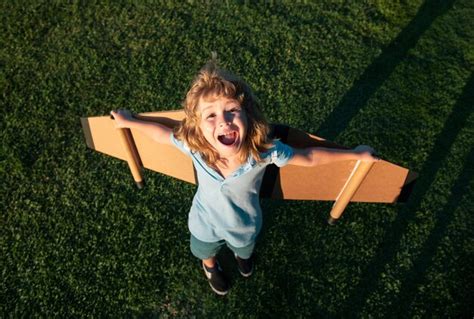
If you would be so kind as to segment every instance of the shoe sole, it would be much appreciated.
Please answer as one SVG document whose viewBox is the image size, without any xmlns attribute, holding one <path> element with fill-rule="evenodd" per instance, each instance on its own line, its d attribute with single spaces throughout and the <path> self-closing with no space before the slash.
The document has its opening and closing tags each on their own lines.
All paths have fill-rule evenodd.
<svg viewBox="0 0 474 319">
<path fill-rule="evenodd" d="M 209 281 L 209 285 L 213 291 L 217 294 L 221 296 L 223 296 L 227 295 L 228 291 L 222 292 L 223 291 L 219 291 L 213 287 L 211 283 Z"/>
<path fill-rule="evenodd" d="M 253 273 L 253 266 L 251 270 L 249 273 L 244 273 L 239 269 L 240 274 L 244 277 L 246 278 L 250 277 Z"/>
<path fill-rule="evenodd" d="M 239 272 L 242 276 L 246 278 L 250 277 L 253 273 L 254 269 L 254 265 L 252 262 L 252 267 L 249 273 L 243 273 L 240 268 L 241 267 L 237 267 L 239 271 Z M 235 254 L 234 255 L 234 256 L 237 260 L 238 256 Z"/>
</svg>

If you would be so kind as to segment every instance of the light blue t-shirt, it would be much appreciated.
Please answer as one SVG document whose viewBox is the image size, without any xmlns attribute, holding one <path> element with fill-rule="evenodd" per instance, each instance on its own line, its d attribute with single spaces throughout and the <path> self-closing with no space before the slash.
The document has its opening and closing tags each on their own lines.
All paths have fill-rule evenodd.
<svg viewBox="0 0 474 319">
<path fill-rule="evenodd" d="M 293 151 L 291 147 L 279 141 L 274 141 L 273 147 L 266 152 L 261 154 L 263 161 L 258 164 L 250 155 L 249 160 L 225 179 L 216 171 L 205 163 L 199 152 L 192 152 L 186 144 L 176 138 L 171 134 L 171 142 L 180 150 L 191 157 L 197 174 L 198 188 L 193 200 L 192 206 L 189 213 L 188 226 L 192 235 L 203 242 L 216 242 L 223 239 L 235 247 L 243 247 L 252 243 L 256 238 L 262 226 L 262 215 L 259 200 L 259 193 L 266 165 L 274 164 L 280 167 L 286 165 L 293 155 Z"/>
</svg>

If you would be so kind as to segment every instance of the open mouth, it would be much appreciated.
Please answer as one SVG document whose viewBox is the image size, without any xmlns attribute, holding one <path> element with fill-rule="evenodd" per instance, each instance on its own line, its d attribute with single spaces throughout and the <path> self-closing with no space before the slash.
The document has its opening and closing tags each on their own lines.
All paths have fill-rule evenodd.
<svg viewBox="0 0 474 319">
<path fill-rule="evenodd" d="M 218 136 L 218 140 L 223 144 L 229 146 L 234 144 L 237 138 L 237 133 L 235 132 L 231 132 L 229 133 L 228 133 L 221 135 Z"/>
</svg>

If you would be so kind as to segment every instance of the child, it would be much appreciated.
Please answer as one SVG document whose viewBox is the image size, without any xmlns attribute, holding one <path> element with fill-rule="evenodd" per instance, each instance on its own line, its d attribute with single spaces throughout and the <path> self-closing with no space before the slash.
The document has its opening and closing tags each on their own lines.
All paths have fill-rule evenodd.
<svg viewBox="0 0 474 319">
<path fill-rule="evenodd" d="M 266 166 L 273 163 L 280 167 L 288 164 L 304 166 L 313 166 L 335 161 L 350 160 L 377 161 L 371 154 L 373 150 L 366 146 L 360 146 L 351 151 L 320 148 L 294 149 L 277 140 L 268 139 L 269 126 L 260 112 L 256 101 L 248 85 L 233 74 L 218 67 L 214 58 L 202 68 L 193 82 L 184 101 L 185 118 L 174 132 L 169 128 L 156 123 L 134 119 L 128 111 L 111 112 L 116 121 L 117 127 L 137 129 L 159 143 L 173 145 L 192 158 L 197 173 L 198 187 L 188 216 L 188 226 L 191 233 L 190 245 L 193 255 L 202 260 L 202 267 L 213 291 L 220 295 L 225 295 L 229 289 L 229 285 L 215 257 L 220 249 L 226 244 L 233 252 L 240 272 L 244 277 L 249 277 L 253 271 L 253 261 L 252 257 L 256 238 L 262 226 L 262 216 L 259 201 L 259 191 Z"/>
</svg>

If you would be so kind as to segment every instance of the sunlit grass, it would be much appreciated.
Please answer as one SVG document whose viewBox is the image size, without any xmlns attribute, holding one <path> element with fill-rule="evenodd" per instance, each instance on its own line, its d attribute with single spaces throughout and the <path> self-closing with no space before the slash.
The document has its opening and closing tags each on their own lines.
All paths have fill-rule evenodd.
<svg viewBox="0 0 474 319">
<path fill-rule="evenodd" d="M 471 0 L 455 1 L 409 1 L 406 5 L 383 0 L 349 4 L 314 1 L 308 4 L 275 3 L 262 5 L 178 3 L 151 6 L 134 4 L 89 6 L 79 3 L 50 5 L 1 3 L 2 29 L 0 36 L 1 139 L 0 152 L 0 234 L 1 264 L 0 309 L 3 316 L 86 317 L 158 316 L 163 317 L 266 317 L 399 316 L 472 317 L 474 284 L 473 199 L 473 126 L 474 7 Z M 209 288 L 196 259 L 190 253 L 186 218 L 195 187 L 148 171 L 144 190 L 136 190 L 126 164 L 87 149 L 81 129 L 79 117 L 107 114 L 110 109 L 124 107 L 136 112 L 177 109 L 193 76 L 213 51 L 217 51 L 223 64 L 246 79 L 254 89 L 269 120 L 288 124 L 348 146 L 371 144 L 383 158 L 421 173 L 409 203 L 402 205 L 351 204 L 339 224 L 330 228 L 325 222 L 332 203 L 320 202 L 279 202 L 262 200 L 266 220 L 257 247 L 257 270 L 250 280 L 241 279 L 227 250 L 221 255 L 233 286 L 229 295 L 218 299 Z"/>
</svg>

